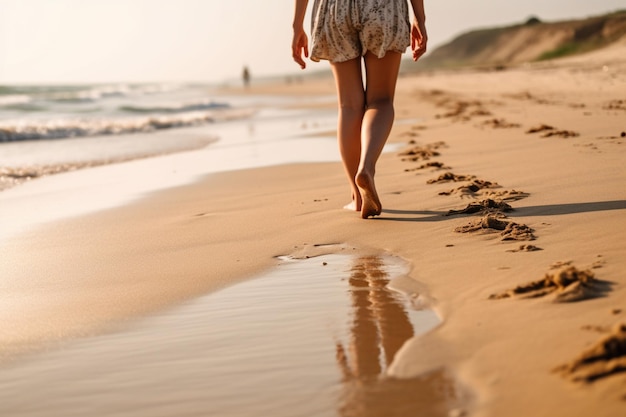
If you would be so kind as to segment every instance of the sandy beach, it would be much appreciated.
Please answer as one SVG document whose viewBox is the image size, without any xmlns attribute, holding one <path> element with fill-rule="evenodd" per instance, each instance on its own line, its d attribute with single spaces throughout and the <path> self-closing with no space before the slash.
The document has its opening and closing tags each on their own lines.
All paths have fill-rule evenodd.
<svg viewBox="0 0 626 417">
<path fill-rule="evenodd" d="M 626 326 L 626 224 L 626 46 L 623 42 L 588 55 L 501 70 L 441 72 L 402 76 L 398 85 L 395 126 L 389 142 L 400 150 L 383 154 L 378 165 L 377 185 L 383 206 L 382 216 L 367 220 L 341 208 L 350 198 L 340 162 L 296 163 L 210 174 L 190 183 L 166 185 L 105 210 L 60 217 L 57 221 L 30 225 L 0 241 L 3 303 L 0 312 L 3 323 L 0 366 L 14 378 L 37 379 L 39 358 L 100 336 L 121 334 L 147 318 L 275 269 L 281 256 L 304 258 L 350 251 L 359 255 L 390 254 L 408 263 L 407 276 L 419 284 L 428 305 L 442 322 L 427 333 L 408 339 L 386 371 L 387 377 L 408 379 L 445 371 L 465 392 L 452 408 L 432 415 L 469 416 L 622 416 L 626 411 Z M 88 200 L 99 194 L 110 195 L 142 164 L 154 164 L 156 160 L 127 162 L 45 177 L 0 193 L 0 204 L 14 204 L 45 212 L 44 199 Z M 309 95 L 314 108 L 334 105 L 314 97 L 333 95 L 333 81 L 324 78 L 310 82 L 255 86 L 246 94 Z M 21 395 L 1 398 L 1 415 L 49 415 L 44 408 L 30 414 L 19 406 L 33 395 L 27 382 Z M 180 401 L 169 415 L 202 415 L 198 404 Z M 77 356 L 59 354 L 56 365 L 60 370 Z M 131 415 L 113 407 L 99 415 Z M 71 402 L 60 404 L 58 409 L 71 416 Z M 344 415 L 372 415 L 365 412 L 343 410 Z M 196 353 L 211 348 L 198 342 Z M 195 363 L 182 361 L 179 366 L 193 368 Z M 82 352 L 89 363 L 89 344 Z M 292 416 L 287 408 L 277 415 Z"/>
</svg>

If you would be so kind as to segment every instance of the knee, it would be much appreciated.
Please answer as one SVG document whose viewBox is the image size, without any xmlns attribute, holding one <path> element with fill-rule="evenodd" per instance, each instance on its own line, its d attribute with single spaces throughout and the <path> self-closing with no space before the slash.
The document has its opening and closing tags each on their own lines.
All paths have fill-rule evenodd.
<svg viewBox="0 0 626 417">
<path fill-rule="evenodd" d="M 366 106 L 367 109 L 389 109 L 393 110 L 394 105 L 392 97 L 378 97 L 376 98 L 368 99 Z"/>
<path fill-rule="evenodd" d="M 366 108 L 364 99 L 359 100 L 357 99 L 347 101 L 343 101 L 339 103 L 339 111 L 344 115 L 362 115 Z"/>
</svg>

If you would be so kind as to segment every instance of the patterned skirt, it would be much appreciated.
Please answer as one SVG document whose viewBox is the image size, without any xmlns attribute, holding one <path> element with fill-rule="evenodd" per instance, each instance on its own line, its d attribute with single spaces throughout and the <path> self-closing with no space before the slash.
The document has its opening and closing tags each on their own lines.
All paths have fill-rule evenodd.
<svg viewBox="0 0 626 417">
<path fill-rule="evenodd" d="M 369 51 L 381 59 L 388 50 L 403 53 L 410 44 L 410 24 L 407 0 L 315 0 L 313 7 L 311 35 L 311 60 L 318 61 L 324 59 L 333 62 L 344 62 L 364 55 Z"/>
</svg>

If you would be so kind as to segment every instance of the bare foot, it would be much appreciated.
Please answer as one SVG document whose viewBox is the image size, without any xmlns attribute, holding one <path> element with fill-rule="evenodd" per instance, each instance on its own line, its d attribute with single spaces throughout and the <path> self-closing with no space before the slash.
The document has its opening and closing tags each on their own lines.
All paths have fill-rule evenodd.
<svg viewBox="0 0 626 417">
<path fill-rule="evenodd" d="M 353 201 L 348 204 L 346 204 L 343 208 L 347 210 L 354 211 L 360 211 L 360 206 L 358 206 L 356 201 Z"/>
<path fill-rule="evenodd" d="M 347 210 L 354 211 L 361 211 L 361 207 L 362 203 L 361 197 L 359 191 L 355 187 L 355 189 L 352 193 L 352 198 L 350 203 L 346 204 L 343 208 Z"/>
<path fill-rule="evenodd" d="M 382 206 L 377 194 L 373 178 L 370 174 L 363 172 L 356 175 L 355 180 L 360 192 L 362 200 L 361 217 L 364 219 L 375 216 L 380 215 L 382 210 Z"/>
</svg>

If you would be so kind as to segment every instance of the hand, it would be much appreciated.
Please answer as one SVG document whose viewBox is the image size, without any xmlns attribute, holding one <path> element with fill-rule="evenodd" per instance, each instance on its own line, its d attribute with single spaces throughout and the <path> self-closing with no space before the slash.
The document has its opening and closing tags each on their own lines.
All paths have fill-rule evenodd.
<svg viewBox="0 0 626 417">
<path fill-rule="evenodd" d="M 292 56 L 294 61 L 299 64 L 302 69 L 306 69 L 306 63 L 302 57 L 302 53 L 307 59 L 309 55 L 308 46 L 308 38 L 306 34 L 302 28 L 298 29 L 294 29 L 294 34 L 292 44 Z"/>
<path fill-rule="evenodd" d="M 411 46 L 413 53 L 413 60 L 416 61 L 427 51 L 427 41 L 428 39 L 426 29 L 423 23 L 421 24 L 416 20 L 414 20 L 411 30 Z"/>
</svg>

